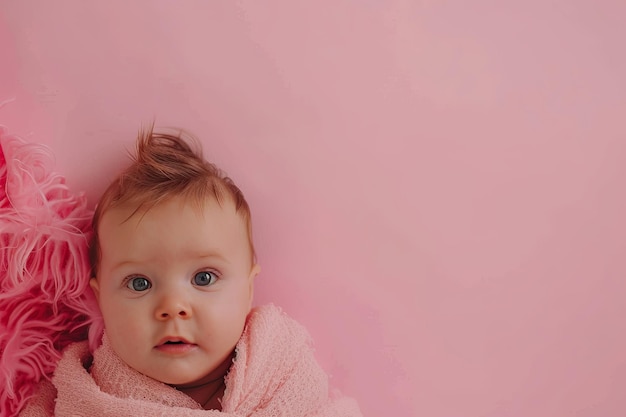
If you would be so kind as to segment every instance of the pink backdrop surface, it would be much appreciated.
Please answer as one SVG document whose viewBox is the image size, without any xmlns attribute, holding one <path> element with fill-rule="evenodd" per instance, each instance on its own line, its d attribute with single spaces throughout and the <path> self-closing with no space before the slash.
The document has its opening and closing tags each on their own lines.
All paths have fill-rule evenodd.
<svg viewBox="0 0 626 417">
<path fill-rule="evenodd" d="M 125 161 L 125 155 L 141 123 L 185 127 L 201 137 L 207 156 L 229 173 L 246 193 L 253 210 L 255 240 L 263 270 L 257 282 L 256 303 L 275 302 L 306 325 L 316 341 L 317 355 L 336 387 L 359 400 L 365 416 L 540 416 L 616 417 L 626 415 L 626 191 L 626 47 L 626 1 L 348 0 L 290 1 L 20 1 L 0 0 L 0 103 L 0 122 L 27 140 L 49 144 L 73 191 L 85 190 L 92 203 Z"/>
</svg>

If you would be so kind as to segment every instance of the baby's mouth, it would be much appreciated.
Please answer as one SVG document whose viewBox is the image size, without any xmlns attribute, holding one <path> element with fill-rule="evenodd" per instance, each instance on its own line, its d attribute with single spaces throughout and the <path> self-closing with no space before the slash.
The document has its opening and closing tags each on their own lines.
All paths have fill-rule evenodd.
<svg viewBox="0 0 626 417">
<path fill-rule="evenodd" d="M 155 349 L 163 353 L 178 355 L 187 353 L 197 347 L 197 345 L 185 339 L 176 337 L 166 337 L 161 340 L 155 347 Z"/>
<path fill-rule="evenodd" d="M 163 338 L 158 342 L 157 346 L 165 345 L 188 344 L 194 344 L 184 338 L 175 336 L 168 336 Z"/>
</svg>

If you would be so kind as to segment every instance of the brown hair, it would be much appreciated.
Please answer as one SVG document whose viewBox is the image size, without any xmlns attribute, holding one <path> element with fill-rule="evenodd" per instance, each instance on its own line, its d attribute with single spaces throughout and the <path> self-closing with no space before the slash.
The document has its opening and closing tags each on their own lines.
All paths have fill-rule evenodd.
<svg viewBox="0 0 626 417">
<path fill-rule="evenodd" d="M 131 217 L 140 211 L 144 212 L 159 203 L 174 197 L 184 197 L 200 207 L 209 197 L 221 204 L 227 197 L 233 201 L 237 211 L 246 223 L 253 263 L 255 259 L 255 253 L 252 238 L 250 209 L 240 189 L 218 168 L 204 159 L 198 141 L 188 133 L 181 131 L 176 134 L 156 132 L 151 127 L 138 133 L 136 152 L 130 166 L 119 175 L 109 186 L 101 197 L 94 214 L 92 222 L 93 234 L 89 249 L 89 253 L 92 271 L 92 276 L 96 276 L 101 256 L 99 241 L 98 227 L 103 215 L 107 210 L 127 204 L 137 206 Z M 191 147 L 192 143 L 196 145 L 196 150 Z"/>
</svg>

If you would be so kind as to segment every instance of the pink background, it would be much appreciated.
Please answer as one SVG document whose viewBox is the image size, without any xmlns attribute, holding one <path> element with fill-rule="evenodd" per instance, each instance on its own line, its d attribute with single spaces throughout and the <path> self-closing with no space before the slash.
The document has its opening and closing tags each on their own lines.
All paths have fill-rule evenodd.
<svg viewBox="0 0 626 417">
<path fill-rule="evenodd" d="M 86 191 L 92 203 L 125 161 L 125 154 L 142 122 L 185 127 L 201 137 L 208 155 L 241 185 L 253 209 L 256 242 L 263 270 L 257 284 L 257 303 L 276 302 L 308 327 L 316 342 L 318 358 L 342 391 L 358 399 L 366 416 L 626 416 L 626 220 L 626 77 L 626 1 L 349 0 L 285 1 L 0 1 L 0 100 L 15 99 L 0 109 L 0 123 L 29 140 L 49 144 L 72 189 Z"/>
</svg>

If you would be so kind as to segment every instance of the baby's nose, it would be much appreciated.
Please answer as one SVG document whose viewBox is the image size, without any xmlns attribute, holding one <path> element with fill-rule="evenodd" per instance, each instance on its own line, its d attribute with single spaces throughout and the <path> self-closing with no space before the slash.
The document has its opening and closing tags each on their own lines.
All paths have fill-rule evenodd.
<svg viewBox="0 0 626 417">
<path fill-rule="evenodd" d="M 168 294 L 162 298 L 155 310 L 155 318 L 158 320 L 166 320 L 174 318 L 188 319 L 192 317 L 192 310 L 190 305 L 183 296 L 175 294 Z"/>
<path fill-rule="evenodd" d="M 178 312 L 163 309 L 157 312 L 157 318 L 162 319 L 167 319 L 176 316 L 180 318 L 187 318 L 190 316 L 185 308 L 181 308 Z"/>
</svg>

